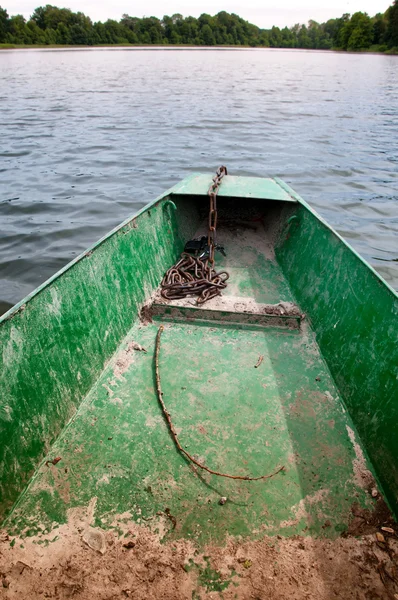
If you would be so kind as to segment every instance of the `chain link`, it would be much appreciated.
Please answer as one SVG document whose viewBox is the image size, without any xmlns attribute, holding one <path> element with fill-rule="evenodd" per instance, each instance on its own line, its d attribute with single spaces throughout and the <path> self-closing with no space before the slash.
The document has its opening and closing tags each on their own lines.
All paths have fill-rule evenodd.
<svg viewBox="0 0 398 600">
<path fill-rule="evenodd" d="M 208 190 L 209 202 L 208 233 L 208 255 L 202 259 L 183 251 L 178 262 L 167 271 L 161 283 L 161 295 L 168 300 L 183 298 L 189 295 L 197 295 L 197 304 L 202 304 L 208 300 L 220 294 L 222 289 L 226 288 L 229 275 L 226 271 L 217 273 L 214 269 L 214 253 L 217 246 L 217 195 L 222 179 L 227 173 L 226 166 L 220 166 L 217 171 Z"/>
<path fill-rule="evenodd" d="M 208 233 L 209 259 L 211 265 L 214 265 L 214 254 L 217 243 L 216 226 L 217 228 L 217 195 L 222 179 L 227 173 L 227 168 L 224 166 L 220 166 L 217 170 L 215 175 L 209 188 L 208 193 L 210 204 L 209 212 Z"/>
</svg>

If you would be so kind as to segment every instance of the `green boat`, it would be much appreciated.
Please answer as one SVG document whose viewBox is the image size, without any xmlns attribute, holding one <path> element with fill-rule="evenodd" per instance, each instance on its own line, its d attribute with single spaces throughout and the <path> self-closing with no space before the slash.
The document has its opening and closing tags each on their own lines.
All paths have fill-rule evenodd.
<svg viewBox="0 0 398 600">
<path fill-rule="evenodd" d="M 24 299 L 0 319 L 0 519 L 3 523 L 0 551 L 0 571 L 6 591 L 18 590 L 34 570 L 32 551 L 60 553 L 72 534 L 95 566 L 121 544 L 120 561 L 131 560 L 146 532 L 182 561 L 183 584 L 162 567 L 173 592 L 159 591 L 156 577 L 146 580 L 147 592 L 120 587 L 120 597 L 148 597 L 148 589 L 165 598 L 233 597 L 252 598 L 245 584 L 257 567 L 250 553 L 267 539 L 267 552 L 288 544 L 329 544 L 353 543 L 350 536 L 378 535 L 376 542 L 393 550 L 396 537 L 394 519 L 398 512 L 398 294 L 299 196 L 281 180 L 223 175 L 217 181 L 207 174 L 192 174 L 121 224 Z M 207 265 L 207 272 L 197 275 L 199 294 L 185 296 L 193 275 L 184 282 L 173 277 L 173 268 L 181 258 Z M 245 547 L 221 567 L 204 548 L 230 548 Z M 380 578 L 373 585 L 387 594 L 398 592 L 395 576 Z M 314 591 L 307 587 L 312 598 L 336 597 Z M 16 577 L 16 560 L 29 565 Z M 321 576 L 327 582 L 329 566 L 325 565 Z M 202 284 L 212 269 L 212 284 Z M 216 250 L 213 263 L 208 263 L 210 250 Z M 209 188 L 216 206 L 209 207 Z M 10 570 L 1 567 L 2 555 Z M 82 589 L 72 588 L 76 598 Z"/>
</svg>

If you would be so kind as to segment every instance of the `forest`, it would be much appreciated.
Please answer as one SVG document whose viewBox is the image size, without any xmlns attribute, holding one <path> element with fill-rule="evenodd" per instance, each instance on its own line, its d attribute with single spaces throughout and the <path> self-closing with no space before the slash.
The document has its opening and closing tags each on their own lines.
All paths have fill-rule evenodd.
<svg viewBox="0 0 398 600">
<path fill-rule="evenodd" d="M 262 29 L 236 15 L 223 11 L 213 16 L 204 13 L 198 18 L 176 14 L 159 19 L 155 16 L 139 18 L 124 14 L 119 21 L 109 19 L 104 22 L 94 22 L 82 12 L 74 12 L 69 9 L 48 5 L 36 8 L 28 21 L 21 15 L 9 16 L 8 11 L 0 6 L 0 47 L 27 45 L 178 45 L 209 46 L 231 46 L 366 51 L 398 53 L 398 0 L 394 0 L 393 4 L 384 12 L 371 17 L 365 12 L 349 14 L 321 23 L 311 20 L 306 24 L 297 24 L 292 27 Z"/>
</svg>

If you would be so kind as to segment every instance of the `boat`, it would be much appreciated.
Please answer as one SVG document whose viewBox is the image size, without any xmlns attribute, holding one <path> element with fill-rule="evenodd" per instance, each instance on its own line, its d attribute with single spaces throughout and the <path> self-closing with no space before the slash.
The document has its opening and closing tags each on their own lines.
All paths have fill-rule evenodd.
<svg viewBox="0 0 398 600">
<path fill-rule="evenodd" d="M 398 501 L 398 393 L 397 294 L 348 243 L 292 189 L 280 179 L 229 175 L 223 167 L 215 176 L 195 172 L 123 222 L 0 318 L 0 516 L 3 523 L 1 545 L 12 566 L 3 587 L 17 585 L 46 548 L 57 558 L 72 529 L 94 563 L 110 553 L 110 533 L 126 553 L 134 553 L 144 530 L 158 536 L 163 546 L 180 557 L 183 541 L 200 550 L 209 545 L 257 543 L 263 539 L 305 544 L 305 539 L 344 543 L 348 537 L 377 532 L 379 543 L 393 547 Z M 193 553 L 184 563 L 180 577 L 196 574 L 203 591 L 226 594 L 236 580 L 254 572 L 253 559 L 242 551 L 226 575 L 205 556 L 199 566 Z M 193 597 L 168 576 L 174 595 L 158 591 L 158 597 Z M 65 580 L 54 571 L 77 597 L 80 592 L 70 573 Z M 16 559 L 27 565 L 14 581 Z M 120 597 L 148 597 L 128 588 Z M 192 261 L 192 269 L 181 270 L 181 260 Z M 386 577 L 384 583 L 392 594 L 394 581 Z M 198 288 L 196 296 L 189 293 L 192 280 Z M 326 582 L 330 568 L 326 564 L 322 576 Z M 208 269 L 192 276 L 200 264 Z"/>
</svg>

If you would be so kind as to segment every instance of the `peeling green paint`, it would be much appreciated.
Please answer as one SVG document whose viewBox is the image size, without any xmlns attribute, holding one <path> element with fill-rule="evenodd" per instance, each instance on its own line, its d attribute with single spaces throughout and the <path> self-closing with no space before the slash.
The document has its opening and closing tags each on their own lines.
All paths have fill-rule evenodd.
<svg viewBox="0 0 398 600">
<path fill-rule="evenodd" d="M 95 526 L 122 531 L 122 521 L 131 518 L 160 532 L 166 540 L 183 536 L 201 543 L 224 540 L 226 534 L 259 537 L 265 533 L 288 535 L 300 533 L 334 537 L 346 529 L 353 501 L 371 509 L 373 502 L 367 490 L 373 467 L 393 508 L 398 490 L 396 424 L 396 296 L 365 263 L 286 186 L 267 180 L 261 192 L 261 180 L 239 182 L 246 190 L 244 203 L 230 196 L 219 197 L 220 223 L 232 214 L 242 221 L 237 227 L 220 227 L 219 237 L 227 246 L 227 258 L 217 257 L 218 268 L 227 268 L 232 275 L 225 295 L 250 298 L 259 303 L 297 302 L 307 315 L 299 329 L 273 328 L 264 319 L 259 328 L 250 315 L 237 325 L 225 322 L 228 313 L 220 311 L 215 320 L 189 320 L 194 308 L 180 311 L 178 320 L 159 312 L 146 326 L 138 320 L 140 309 L 156 289 L 166 269 L 174 262 L 185 242 L 202 227 L 207 200 L 197 193 L 209 183 L 203 177 L 177 186 L 107 236 L 0 320 L 2 366 L 0 376 L 0 491 L 1 513 L 4 517 L 17 501 L 5 524 L 11 534 L 40 535 L 67 520 L 69 508 L 88 505 L 96 497 Z M 210 467 L 229 472 L 263 474 L 284 463 L 287 471 L 266 482 L 238 482 L 196 473 L 175 449 L 157 403 L 153 376 L 153 348 L 159 323 L 165 324 L 161 353 L 162 384 L 166 402 L 184 444 Z M 149 351 L 145 353 L 131 349 L 130 342 L 135 340 Z M 167 507 L 178 522 L 175 530 L 165 513 Z M 265 357 L 259 369 L 253 369 L 260 355 Z M 57 464 L 45 463 L 58 455 L 62 458 Z M 224 506 L 218 504 L 221 495 L 229 498 Z M 373 466 L 366 462 L 366 452 L 372 458 Z"/>
<path fill-rule="evenodd" d="M 191 209 L 187 204 L 171 216 L 160 200 L 151 207 L 127 223 L 95 247 L 95 251 L 85 253 L 59 276 L 52 279 L 0 320 L 1 363 L 0 368 L 0 517 L 5 514 L 29 480 L 41 460 L 92 386 L 103 368 L 136 318 L 139 308 L 156 287 L 165 269 L 177 256 L 186 235 L 192 234 L 189 228 Z M 180 228 L 177 219 L 184 219 Z"/>
<path fill-rule="evenodd" d="M 397 515 L 398 506 L 398 296 L 367 263 L 356 254 L 302 199 L 295 195 L 300 202 L 296 208 L 297 219 L 287 226 L 280 239 L 276 249 L 277 258 L 297 300 L 310 318 L 321 351 L 329 367 L 359 433 L 392 508 Z M 283 184 L 284 189 L 294 195 L 294 191 Z"/>
<path fill-rule="evenodd" d="M 226 534 L 258 537 L 265 533 L 288 535 L 301 532 L 334 537 L 346 526 L 354 498 L 364 506 L 372 506 L 368 495 L 355 478 L 353 465 L 356 455 L 346 428 L 353 426 L 341 403 L 336 389 L 309 330 L 301 336 L 297 332 L 268 330 L 266 336 L 261 332 L 183 324 L 165 324 L 160 358 L 164 399 L 179 433 L 181 444 L 216 470 L 257 476 L 273 471 L 277 465 L 286 464 L 286 472 L 266 482 L 237 482 L 194 473 L 183 457 L 176 452 L 157 402 L 153 381 L 153 353 L 134 352 L 133 359 L 121 374 L 118 366 L 130 342 L 134 340 L 147 349 L 153 348 L 158 326 L 157 322 L 145 326 L 135 325 L 69 425 L 54 445 L 48 457 L 61 456 L 62 460 L 54 466 L 42 464 L 7 524 L 11 533 L 27 529 L 33 535 L 38 534 L 37 526 L 49 528 L 53 522 L 66 522 L 68 508 L 87 505 L 96 496 L 96 526 L 107 528 L 122 514 L 128 512 L 133 520 L 156 527 L 160 520 L 167 539 L 184 536 L 200 543 L 225 540 Z M 177 518 L 177 527 L 157 513 L 167 509 Z M 254 369 L 259 354 L 265 357 L 260 369 Z M 217 504 L 221 496 L 229 498 L 224 506 Z M 328 520 L 331 526 L 322 529 Z"/>
</svg>

